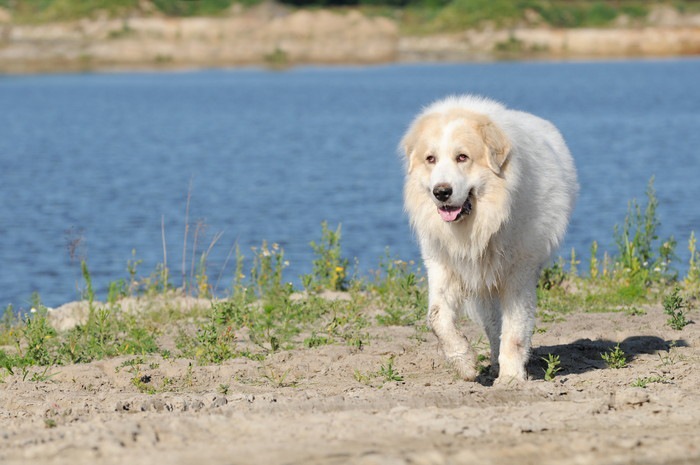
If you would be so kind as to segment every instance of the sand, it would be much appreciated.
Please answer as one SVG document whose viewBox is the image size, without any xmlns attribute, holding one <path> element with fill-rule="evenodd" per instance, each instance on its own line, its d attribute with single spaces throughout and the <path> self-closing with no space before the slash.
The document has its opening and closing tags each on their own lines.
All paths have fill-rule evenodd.
<svg viewBox="0 0 700 465">
<path fill-rule="evenodd" d="M 293 464 L 562 464 L 700 464 L 699 324 L 690 324 L 680 331 L 670 329 L 660 306 L 647 308 L 645 315 L 571 313 L 563 321 L 538 324 L 529 371 L 531 380 L 521 385 L 495 386 L 486 375 L 477 384 L 458 380 L 444 363 L 434 336 L 411 327 L 371 327 L 371 342 L 359 350 L 341 344 L 278 352 L 263 362 L 242 358 L 204 367 L 189 360 L 148 355 L 139 365 L 127 366 L 132 356 L 49 369 L 47 381 L 29 381 L 30 376 L 44 371 L 34 367 L 23 382 L 21 373 L 3 376 L 0 386 L 0 462 L 4 464 Z M 609 369 L 599 355 L 619 343 L 628 356 L 627 368 Z M 545 381 L 543 356 L 559 355 L 562 369 L 552 381 Z M 390 381 L 376 373 L 390 360 L 403 381 Z M 478 342 L 480 333 L 468 322 L 464 330 Z M 142 393 L 143 386 L 157 388 L 156 394 Z M 137 377 L 143 381 L 141 390 L 131 380 Z M 645 388 L 632 386 L 644 379 L 648 381 Z M 696 309 L 689 318 L 700 321 Z"/>
</svg>

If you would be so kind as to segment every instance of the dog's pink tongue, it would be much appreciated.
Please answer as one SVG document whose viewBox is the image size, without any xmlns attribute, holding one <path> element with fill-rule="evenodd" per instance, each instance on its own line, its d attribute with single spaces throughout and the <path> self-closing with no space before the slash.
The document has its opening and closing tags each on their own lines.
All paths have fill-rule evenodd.
<svg viewBox="0 0 700 465">
<path fill-rule="evenodd" d="M 461 211 L 461 208 L 438 208 L 438 211 L 442 219 L 447 222 L 451 222 L 456 220 Z"/>
</svg>

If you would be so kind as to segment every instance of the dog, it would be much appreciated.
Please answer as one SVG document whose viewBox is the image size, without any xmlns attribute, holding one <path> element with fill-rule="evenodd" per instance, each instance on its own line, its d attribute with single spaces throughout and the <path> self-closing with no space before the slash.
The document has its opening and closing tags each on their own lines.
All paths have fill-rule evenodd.
<svg viewBox="0 0 700 465">
<path fill-rule="evenodd" d="M 532 114 L 509 109 L 497 102 L 483 97 L 465 95 L 448 97 L 425 108 L 413 121 L 400 143 L 405 167 L 404 203 L 412 228 L 416 234 L 427 274 L 429 291 L 428 323 L 435 334 L 447 360 L 464 380 L 475 381 L 478 375 L 475 352 L 456 325 L 457 317 L 465 313 L 485 330 L 491 349 L 491 370 L 498 383 L 526 380 L 537 303 L 536 288 L 540 272 L 563 240 L 578 191 L 577 175 L 572 157 L 562 136 L 553 124 Z"/>
</svg>

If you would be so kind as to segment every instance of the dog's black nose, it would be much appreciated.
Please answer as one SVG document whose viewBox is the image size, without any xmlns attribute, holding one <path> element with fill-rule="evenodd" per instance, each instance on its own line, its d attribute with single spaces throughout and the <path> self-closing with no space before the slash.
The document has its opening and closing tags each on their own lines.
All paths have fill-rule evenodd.
<svg viewBox="0 0 700 465">
<path fill-rule="evenodd" d="M 433 190 L 433 194 L 437 200 L 443 202 L 448 200 L 452 194 L 453 191 L 451 186 L 448 184 L 437 184 Z"/>
</svg>

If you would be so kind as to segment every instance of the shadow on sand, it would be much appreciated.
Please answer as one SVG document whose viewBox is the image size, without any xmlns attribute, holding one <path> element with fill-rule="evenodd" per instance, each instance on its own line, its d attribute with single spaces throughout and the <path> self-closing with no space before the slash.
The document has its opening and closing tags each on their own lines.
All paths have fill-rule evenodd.
<svg viewBox="0 0 700 465">
<path fill-rule="evenodd" d="M 529 375 L 532 379 L 544 379 L 544 373 L 548 363 L 544 359 L 550 354 L 560 357 L 561 369 L 556 376 L 576 374 L 581 374 L 592 370 L 607 369 L 607 364 L 600 355 L 614 350 L 618 343 L 610 340 L 600 340 L 580 339 L 572 343 L 550 346 L 539 346 L 534 349 L 527 367 Z M 673 347 L 687 347 L 687 343 L 683 340 L 666 340 L 653 336 L 632 336 L 619 343 L 621 349 L 625 354 L 628 364 L 632 363 L 639 355 L 648 354 L 658 354 L 663 357 L 662 352 L 667 352 Z"/>
<path fill-rule="evenodd" d="M 561 369 L 556 375 L 557 377 L 584 373 L 595 370 L 607 369 L 607 365 L 601 354 L 614 350 L 618 343 L 610 340 L 601 340 L 579 339 L 573 343 L 549 346 L 538 346 L 533 349 L 527 368 L 529 378 L 535 380 L 543 380 L 547 364 L 545 360 L 549 354 L 559 356 Z M 643 354 L 658 354 L 663 357 L 662 351 L 668 353 L 672 347 L 688 347 L 687 341 L 681 340 L 666 340 L 653 336 L 632 336 L 619 343 L 621 350 L 625 353 L 627 364 L 633 363 L 636 357 Z M 477 377 L 477 382 L 486 386 L 493 386 L 495 379 L 493 373 L 486 372 Z"/>
</svg>

